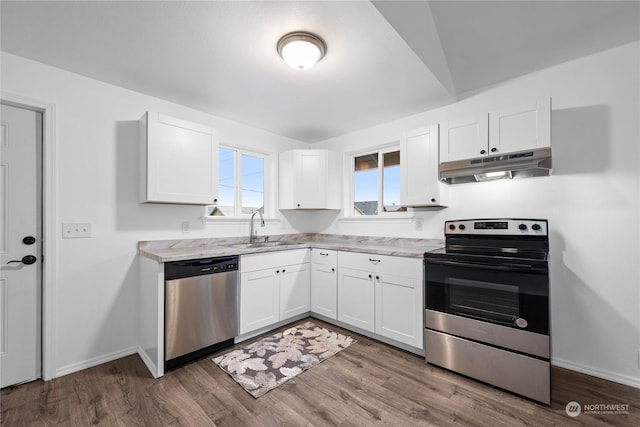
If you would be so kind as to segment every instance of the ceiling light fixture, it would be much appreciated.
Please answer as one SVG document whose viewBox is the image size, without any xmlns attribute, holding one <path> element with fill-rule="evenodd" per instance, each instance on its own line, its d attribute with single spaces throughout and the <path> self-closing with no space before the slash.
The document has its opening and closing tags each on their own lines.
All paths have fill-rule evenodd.
<svg viewBox="0 0 640 427">
<path fill-rule="evenodd" d="M 326 44 L 319 36 L 308 32 L 297 31 L 286 34 L 280 38 L 277 44 L 277 49 L 278 53 L 291 68 L 301 71 L 306 70 L 313 67 L 319 60 L 323 58 L 326 52 Z"/>
</svg>

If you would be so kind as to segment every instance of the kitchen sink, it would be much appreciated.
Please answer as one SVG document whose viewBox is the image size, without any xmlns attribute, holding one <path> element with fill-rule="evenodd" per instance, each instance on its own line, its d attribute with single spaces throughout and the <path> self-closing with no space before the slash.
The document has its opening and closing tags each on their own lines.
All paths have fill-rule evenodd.
<svg viewBox="0 0 640 427">
<path fill-rule="evenodd" d="M 304 245 L 305 243 L 296 242 L 276 241 L 271 242 L 264 242 L 242 243 L 223 245 L 227 247 L 248 249 L 253 248 L 267 248 L 274 247 L 291 246 L 295 246 Z"/>
</svg>

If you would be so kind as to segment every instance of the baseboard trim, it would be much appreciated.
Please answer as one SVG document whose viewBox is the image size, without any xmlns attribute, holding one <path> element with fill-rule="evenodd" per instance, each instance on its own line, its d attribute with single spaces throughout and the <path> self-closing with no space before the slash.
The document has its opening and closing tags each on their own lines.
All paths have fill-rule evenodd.
<svg viewBox="0 0 640 427">
<path fill-rule="evenodd" d="M 640 388 L 640 378 L 635 378 L 630 376 L 617 374 L 609 371 L 603 370 L 582 364 L 558 358 L 552 358 L 551 363 L 552 365 L 589 375 L 595 377 L 630 386 L 636 388 Z"/>
<path fill-rule="evenodd" d="M 108 362 L 137 353 L 138 349 L 137 347 L 132 347 L 122 350 L 110 353 L 97 357 L 65 366 L 56 369 L 56 378 L 60 377 Z"/>
</svg>

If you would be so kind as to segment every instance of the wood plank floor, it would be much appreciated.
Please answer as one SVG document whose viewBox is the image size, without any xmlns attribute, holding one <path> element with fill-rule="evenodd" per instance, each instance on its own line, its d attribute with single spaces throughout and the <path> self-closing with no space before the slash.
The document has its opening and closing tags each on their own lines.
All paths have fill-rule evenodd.
<svg viewBox="0 0 640 427">
<path fill-rule="evenodd" d="M 422 358 L 314 319 L 317 324 L 351 335 L 359 342 L 256 400 L 247 393 L 207 357 L 169 372 L 164 378 L 154 380 L 138 356 L 134 355 L 46 382 L 40 380 L 0 391 L 1 426 L 280 426 L 355 426 L 378 425 L 401 426 L 515 426 L 519 425 L 598 426 L 612 425 L 623 426 L 640 425 L 640 390 L 558 368 L 552 370 L 552 405 L 547 407 L 425 363 Z M 567 416 L 565 406 L 570 400 L 585 404 L 629 404 L 628 414 L 581 414 L 574 418 Z"/>
</svg>

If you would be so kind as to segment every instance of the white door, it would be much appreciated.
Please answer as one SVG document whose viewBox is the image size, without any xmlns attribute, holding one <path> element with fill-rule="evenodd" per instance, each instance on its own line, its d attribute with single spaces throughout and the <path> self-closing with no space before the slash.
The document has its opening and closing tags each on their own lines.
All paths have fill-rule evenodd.
<svg viewBox="0 0 640 427">
<path fill-rule="evenodd" d="M 296 180 L 295 185 L 295 198 L 296 208 L 307 209 L 324 208 L 326 204 L 326 169 L 327 154 L 326 150 L 296 150 L 295 167 Z"/>
<path fill-rule="evenodd" d="M 39 378 L 41 374 L 41 198 L 40 190 L 41 170 L 42 113 L 5 105 L 0 105 L 0 251 L 1 255 L 0 270 L 0 386 L 3 387 Z"/>
<path fill-rule="evenodd" d="M 386 274 L 377 275 L 376 286 L 376 309 L 375 313 L 376 333 L 381 335 L 413 346 L 418 348 L 422 348 L 423 335 L 422 314 L 423 316 L 422 280 L 408 277 Z"/>
<path fill-rule="evenodd" d="M 296 315 L 308 312 L 310 307 L 310 276 L 309 263 L 294 265 L 284 267 L 280 276 L 280 320 L 285 320 Z"/>
<path fill-rule="evenodd" d="M 345 268 L 339 268 L 338 289 L 338 320 L 343 322 L 363 329 L 367 331 L 374 332 L 375 328 L 374 319 L 374 301 L 375 293 L 373 273 Z"/>
<path fill-rule="evenodd" d="M 440 123 L 440 162 L 445 162 L 488 156 L 488 146 L 489 132 L 488 113 L 483 113 L 471 117 Z"/>
<path fill-rule="evenodd" d="M 528 150 L 544 147 L 550 147 L 551 143 L 551 98 L 546 98 L 531 103 L 490 113 L 489 130 L 489 153 L 494 155 Z"/>
<path fill-rule="evenodd" d="M 278 287 L 279 279 L 274 270 L 270 269 L 241 273 L 240 304 L 240 333 L 242 334 L 276 323 L 279 319 L 279 296 Z"/>
<path fill-rule="evenodd" d="M 335 265 L 316 264 L 312 264 L 311 279 L 311 311 L 328 317 L 333 319 L 337 319 L 337 275 Z"/>
<path fill-rule="evenodd" d="M 401 165 L 401 206 L 444 206 L 444 202 L 441 198 L 440 190 L 442 185 L 439 181 L 439 154 L 438 124 L 428 127 L 418 129 L 405 133 L 402 138 L 400 147 Z"/>
</svg>

